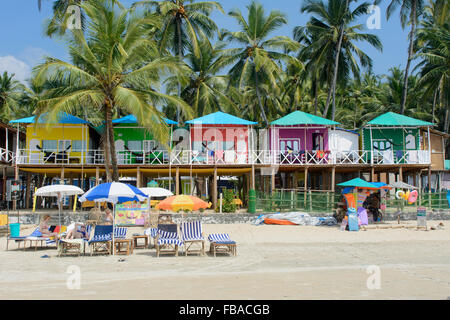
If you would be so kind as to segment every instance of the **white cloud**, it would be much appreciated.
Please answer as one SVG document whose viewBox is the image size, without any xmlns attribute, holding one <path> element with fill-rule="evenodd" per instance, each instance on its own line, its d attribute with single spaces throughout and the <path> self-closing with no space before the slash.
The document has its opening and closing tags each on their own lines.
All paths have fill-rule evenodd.
<svg viewBox="0 0 450 320">
<path fill-rule="evenodd" d="M 15 75 L 15 79 L 24 82 L 31 77 L 31 67 L 26 63 L 14 57 L 14 56 L 9 55 L 7 56 L 0 56 L 0 71 L 1 75 L 5 71 L 12 74 L 13 72 Z"/>
<path fill-rule="evenodd" d="M 20 55 L 19 54 L 18 58 L 24 61 L 29 65 L 33 67 L 37 65 L 38 64 L 43 62 L 45 57 L 50 55 L 50 54 L 43 49 L 38 47 L 28 46 L 28 47 L 24 49 Z"/>
</svg>

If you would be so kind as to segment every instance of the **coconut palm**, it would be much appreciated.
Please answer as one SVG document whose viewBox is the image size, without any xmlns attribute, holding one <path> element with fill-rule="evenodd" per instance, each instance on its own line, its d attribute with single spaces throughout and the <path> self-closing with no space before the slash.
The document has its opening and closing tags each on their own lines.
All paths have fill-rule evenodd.
<svg viewBox="0 0 450 320">
<path fill-rule="evenodd" d="M 445 20 L 440 20 L 445 14 L 449 15 L 448 8 L 446 13 L 442 12 L 436 13 L 437 10 L 441 10 L 437 3 L 430 2 L 425 8 L 424 13 L 424 18 L 417 31 L 417 47 L 419 47 L 418 56 L 421 60 L 414 70 L 420 70 L 420 79 L 417 85 L 421 88 L 425 87 L 427 88 L 424 93 L 423 100 L 433 95 L 432 112 L 432 121 L 439 122 L 440 119 L 444 119 L 442 127 L 444 131 L 448 131 L 449 119 L 449 109 L 448 105 L 450 88 L 450 40 L 449 36 L 450 32 L 450 24 Z M 436 107 L 437 101 L 439 101 L 440 109 L 444 110 L 443 117 L 436 117 Z"/>
<path fill-rule="evenodd" d="M 20 102 L 24 92 L 25 86 L 18 81 L 14 79 L 15 74 L 9 74 L 5 71 L 0 77 L 0 119 L 5 122 L 8 122 L 14 115 L 16 110 L 20 109 Z"/>
<path fill-rule="evenodd" d="M 223 39 L 234 41 L 240 45 L 239 50 L 234 57 L 235 64 L 232 67 L 229 72 L 231 84 L 236 86 L 241 89 L 247 86 L 253 88 L 259 108 L 259 112 L 263 121 L 267 126 L 268 120 L 265 109 L 262 103 L 263 99 L 261 95 L 262 84 L 266 84 L 268 88 L 274 89 L 278 88 L 277 79 L 282 70 L 278 62 L 282 61 L 287 62 L 292 58 L 289 55 L 278 51 L 269 50 L 271 49 L 283 51 L 293 51 L 298 50 L 299 44 L 288 37 L 282 36 L 276 36 L 269 39 L 270 34 L 287 22 L 286 16 L 277 10 L 271 11 L 267 17 L 263 7 L 259 2 L 252 1 L 247 7 L 248 11 L 247 21 L 243 16 L 239 9 L 233 9 L 228 14 L 237 21 L 242 30 L 233 32 L 229 31 L 223 31 Z"/>
<path fill-rule="evenodd" d="M 233 49 L 225 49 L 226 44 L 219 42 L 213 46 L 208 39 L 204 38 L 198 41 L 198 47 L 200 51 L 200 56 L 195 55 L 193 44 L 189 46 L 189 52 L 185 58 L 187 70 L 183 79 L 181 96 L 188 104 L 192 106 L 196 117 L 200 117 L 207 114 L 220 110 L 226 112 L 237 113 L 238 106 L 227 96 L 226 91 L 228 83 L 228 76 L 218 74 L 224 67 L 228 65 L 230 59 L 232 59 Z M 168 92 L 176 92 L 180 76 L 173 76 L 167 80 L 167 85 Z"/>
<path fill-rule="evenodd" d="M 49 111 L 52 118 L 61 110 L 69 112 L 77 109 L 79 105 L 85 106 L 90 105 L 104 115 L 106 129 L 104 135 L 105 163 L 108 179 L 115 181 L 119 179 L 112 124 L 112 115 L 119 110 L 134 114 L 140 123 L 162 141 L 167 141 L 168 128 L 162 124 L 162 115 L 157 108 L 159 104 L 169 102 L 178 103 L 186 109 L 190 107 L 175 97 L 163 94 L 153 88 L 160 82 L 160 76 L 167 71 L 172 72 L 179 71 L 178 62 L 172 57 L 161 57 L 154 42 L 148 39 L 148 32 L 156 27 L 153 15 L 144 15 L 132 14 L 130 10 L 125 10 L 108 0 L 88 0 L 81 5 L 88 18 L 85 35 L 81 30 L 71 30 L 69 50 L 73 63 L 66 62 L 51 57 L 33 69 L 34 81 L 39 86 L 51 80 L 53 86 L 45 91 L 45 98 L 38 103 L 37 115 Z M 112 175 L 108 166 L 112 165 Z"/>
<path fill-rule="evenodd" d="M 411 63 L 413 59 L 415 50 L 414 45 L 414 40 L 416 36 L 416 29 L 418 22 L 419 18 L 423 12 L 423 8 L 424 0 L 389 0 L 390 2 L 386 10 L 387 19 L 389 19 L 398 7 L 400 6 L 400 16 L 402 28 L 405 28 L 407 24 L 411 25 L 409 36 L 408 56 L 404 76 L 402 92 L 401 111 L 400 109 L 401 115 L 405 113 L 406 102 L 408 89 L 408 80 Z M 375 0 L 375 4 L 379 4 L 382 0 Z"/>
<path fill-rule="evenodd" d="M 376 35 L 365 33 L 359 33 L 363 28 L 363 24 L 351 25 L 359 16 L 367 13 L 369 3 L 362 3 L 352 10 L 349 9 L 349 1 L 344 2 L 340 0 L 328 0 L 326 3 L 320 0 L 307 0 L 300 10 L 306 12 L 313 14 L 306 26 L 304 32 L 308 35 L 311 40 L 311 44 L 304 49 L 304 56 L 308 56 L 310 61 L 319 72 L 323 72 L 327 77 L 328 89 L 328 96 L 323 115 L 327 117 L 332 97 L 335 102 L 336 87 L 337 83 L 344 83 L 349 80 L 349 74 L 352 73 L 354 78 L 359 79 L 360 69 L 359 64 L 371 71 L 372 65 L 372 59 L 354 44 L 357 42 L 366 42 L 378 50 L 382 51 L 382 45 L 379 39 Z M 333 102 L 331 118 L 334 119 L 335 115 L 335 103 Z M 359 62 L 355 59 L 354 54 L 358 58 Z M 335 61 L 331 65 L 329 61 Z"/>
<path fill-rule="evenodd" d="M 200 51 L 198 42 L 199 36 L 211 38 L 218 29 L 214 21 L 209 17 L 212 11 L 218 10 L 224 13 L 221 5 L 215 1 L 205 1 L 197 2 L 193 0 L 165 0 L 157 1 L 149 0 L 134 2 L 133 7 L 143 6 L 149 8 L 156 8 L 156 12 L 160 15 L 163 20 L 162 28 L 159 35 L 160 45 L 160 50 L 163 51 L 168 48 L 177 56 L 181 59 L 184 57 L 184 53 L 186 49 L 193 48 L 195 54 L 199 57 Z M 177 121 L 180 121 L 180 110 L 177 106 Z M 181 96 L 181 83 L 178 86 L 178 95 Z"/>
</svg>

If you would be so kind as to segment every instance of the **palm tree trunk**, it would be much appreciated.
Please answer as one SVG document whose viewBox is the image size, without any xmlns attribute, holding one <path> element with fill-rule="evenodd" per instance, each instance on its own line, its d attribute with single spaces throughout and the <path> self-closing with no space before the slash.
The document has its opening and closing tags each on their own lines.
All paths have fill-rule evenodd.
<svg viewBox="0 0 450 320">
<path fill-rule="evenodd" d="M 331 88 L 333 97 L 332 108 L 332 116 L 331 118 L 334 122 L 335 116 L 335 104 L 336 86 L 338 70 L 338 66 L 339 62 L 340 54 L 342 43 L 345 27 L 345 16 L 347 12 L 349 4 L 349 0 L 346 0 L 346 2 L 344 14 L 340 32 L 339 38 L 336 49 L 336 52 L 334 68 L 333 79 Z M 329 102 L 327 99 L 327 105 L 326 109 L 328 110 L 328 106 Z"/>
<path fill-rule="evenodd" d="M 107 128 L 106 134 L 108 138 L 109 148 L 112 170 L 112 181 L 119 181 L 119 176 L 116 151 L 115 149 L 114 136 L 112 121 L 112 111 L 110 103 L 109 102 L 105 109 Z"/>
<path fill-rule="evenodd" d="M 105 130 L 103 134 L 103 144 L 105 163 L 105 168 L 107 180 L 107 182 L 112 182 L 112 177 L 110 169 L 111 164 L 110 155 L 110 141 L 108 131 L 109 133 L 109 126 L 108 122 L 105 122 Z M 105 120 L 106 118 L 106 110 L 107 108 L 105 104 L 104 108 L 105 114 Z"/>
<path fill-rule="evenodd" d="M 440 88 L 436 88 L 434 92 L 433 100 L 432 111 L 432 121 L 430 122 L 434 122 L 435 116 L 435 110 L 437 101 L 437 97 L 439 89 Z"/>
<path fill-rule="evenodd" d="M 313 85 L 314 85 L 314 115 L 317 115 L 318 107 L 318 83 L 317 78 L 316 78 Z"/>
<path fill-rule="evenodd" d="M 406 65 L 404 81 L 403 86 L 402 100 L 401 109 L 401 114 L 403 115 L 405 111 L 406 105 L 407 96 L 408 84 L 409 71 L 412 59 L 414 48 L 413 49 L 413 44 L 415 36 L 416 22 L 416 4 L 417 6 L 416 0 L 412 0 L 411 17 L 410 15 L 411 24 L 410 41 L 409 45 L 407 65 Z"/>
<path fill-rule="evenodd" d="M 258 103 L 260 108 L 261 114 L 263 118 L 264 123 L 268 126 L 268 122 L 265 111 L 263 105 L 262 107 L 261 99 L 258 87 L 259 85 L 259 80 L 258 75 L 256 69 L 254 70 L 255 76 L 255 87 L 258 100 Z"/>
<path fill-rule="evenodd" d="M 183 58 L 182 48 L 181 27 L 181 19 L 177 17 L 176 22 L 178 38 L 178 46 L 177 51 L 178 49 L 177 55 L 179 56 L 180 60 L 180 62 Z M 180 122 L 180 105 L 177 105 L 177 122 Z M 181 95 L 181 84 L 182 83 L 178 82 L 178 96 L 180 99 Z"/>
</svg>

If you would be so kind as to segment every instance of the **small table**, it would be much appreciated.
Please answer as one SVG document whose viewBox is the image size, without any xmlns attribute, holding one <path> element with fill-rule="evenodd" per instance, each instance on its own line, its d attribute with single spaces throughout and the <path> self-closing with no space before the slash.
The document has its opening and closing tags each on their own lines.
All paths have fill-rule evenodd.
<svg viewBox="0 0 450 320">
<path fill-rule="evenodd" d="M 146 235 L 134 235 L 133 237 L 132 235 L 133 241 L 133 249 L 136 248 L 136 249 L 141 248 L 148 248 L 149 242 L 149 237 Z M 138 245 L 138 239 L 144 239 L 146 243 Z"/>
<path fill-rule="evenodd" d="M 116 254 L 121 255 L 121 254 L 125 255 L 129 255 L 133 253 L 133 240 L 131 239 L 115 239 L 114 242 L 115 247 L 114 249 Z M 121 250 L 123 245 L 125 245 L 126 250 Z"/>
</svg>

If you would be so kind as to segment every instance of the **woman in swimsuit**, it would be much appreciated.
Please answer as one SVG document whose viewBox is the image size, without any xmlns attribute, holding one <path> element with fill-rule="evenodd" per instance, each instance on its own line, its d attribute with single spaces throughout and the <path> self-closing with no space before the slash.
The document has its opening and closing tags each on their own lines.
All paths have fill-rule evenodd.
<svg viewBox="0 0 450 320">
<path fill-rule="evenodd" d="M 105 224 L 108 225 L 112 225 L 113 223 L 113 217 L 110 209 L 108 207 L 105 211 L 106 216 L 105 217 Z"/>
<path fill-rule="evenodd" d="M 49 228 L 48 223 L 50 220 L 50 215 L 45 215 L 43 218 L 43 219 L 39 225 L 39 230 L 43 237 L 58 237 L 58 233 L 49 231 Z"/>
</svg>

